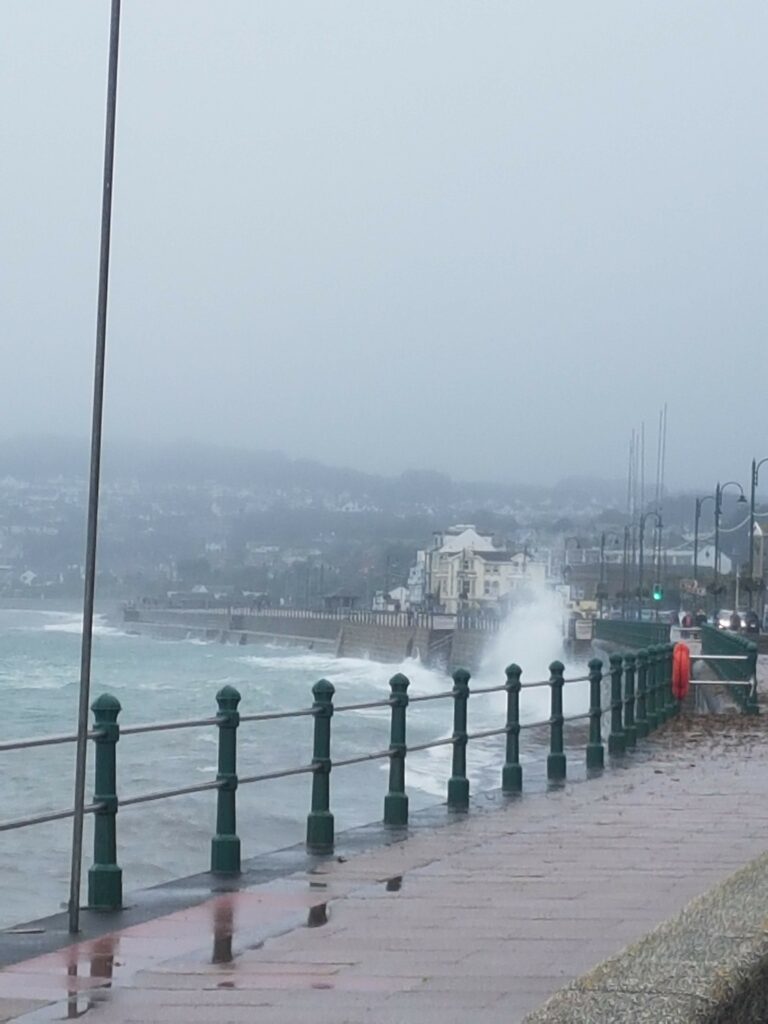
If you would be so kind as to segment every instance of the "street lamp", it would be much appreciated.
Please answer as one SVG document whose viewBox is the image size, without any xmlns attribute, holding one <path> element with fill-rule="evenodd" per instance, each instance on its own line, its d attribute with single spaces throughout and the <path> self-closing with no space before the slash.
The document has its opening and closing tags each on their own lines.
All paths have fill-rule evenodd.
<svg viewBox="0 0 768 1024">
<path fill-rule="evenodd" d="M 628 565 L 630 545 L 631 526 L 627 524 L 624 528 L 622 565 L 622 619 L 626 618 L 626 604 L 628 585 Z"/>
<path fill-rule="evenodd" d="M 749 571 L 750 585 L 749 598 L 750 610 L 753 606 L 754 557 L 754 535 L 756 495 L 760 467 L 768 461 L 768 456 L 757 462 L 753 457 L 751 469 L 751 489 L 750 506 L 749 529 Z"/>
<path fill-rule="evenodd" d="M 708 500 L 715 500 L 715 495 L 708 495 L 701 498 L 696 498 L 695 505 L 695 519 L 694 540 L 693 563 L 693 581 L 697 583 L 698 561 L 699 526 L 701 515 L 702 506 Z"/>
<path fill-rule="evenodd" d="M 605 547 L 607 538 L 611 537 L 615 538 L 617 545 L 620 541 L 619 535 L 614 531 L 610 531 L 601 532 L 600 549 L 600 565 L 598 590 L 599 610 L 599 618 L 603 619 L 603 596 L 605 580 Z"/>
<path fill-rule="evenodd" d="M 644 536 L 646 520 L 651 517 L 655 517 L 657 528 L 660 534 L 663 527 L 661 516 L 657 511 L 649 511 L 640 517 L 639 532 L 639 555 L 638 578 L 638 620 L 642 620 L 643 594 L 644 549 Z"/>
<path fill-rule="evenodd" d="M 738 503 L 746 503 L 747 500 L 743 488 L 741 484 L 735 481 L 728 481 L 724 484 L 717 483 L 715 494 L 715 535 L 714 568 L 713 591 L 716 600 L 717 590 L 719 581 L 720 551 L 719 544 L 720 522 L 722 511 L 722 495 L 724 490 L 729 486 L 739 487 L 740 495 L 738 499 Z"/>
<path fill-rule="evenodd" d="M 563 561 L 564 573 L 567 566 L 567 554 L 569 542 L 574 541 L 576 549 L 580 549 L 581 545 L 578 537 L 574 536 L 567 536 L 564 541 L 564 546 Z"/>
</svg>

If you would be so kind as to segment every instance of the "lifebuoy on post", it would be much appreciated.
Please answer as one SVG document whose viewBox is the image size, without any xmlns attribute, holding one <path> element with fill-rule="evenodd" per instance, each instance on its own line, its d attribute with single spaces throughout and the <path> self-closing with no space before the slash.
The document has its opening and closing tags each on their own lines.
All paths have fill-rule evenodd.
<svg viewBox="0 0 768 1024">
<path fill-rule="evenodd" d="M 686 643 L 677 643 L 674 647 L 672 673 L 672 689 L 673 695 L 678 701 L 682 701 L 689 693 L 691 673 L 690 660 L 690 649 Z"/>
</svg>

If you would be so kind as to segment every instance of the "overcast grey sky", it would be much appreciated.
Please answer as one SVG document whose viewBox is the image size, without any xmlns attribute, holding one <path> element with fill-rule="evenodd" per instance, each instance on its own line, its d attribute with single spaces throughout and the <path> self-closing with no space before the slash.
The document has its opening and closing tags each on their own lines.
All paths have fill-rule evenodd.
<svg viewBox="0 0 768 1024">
<path fill-rule="evenodd" d="M 745 477 L 750 458 L 768 454 L 766 422 L 766 111 L 768 7 L 764 0 L 526 0 L 124 0 L 119 91 L 106 422 L 107 437 L 194 437 L 268 448 L 384 472 L 428 466 L 462 477 L 547 481 L 573 472 L 623 476 L 630 429 L 644 417 L 652 434 L 661 402 L 669 400 L 669 486 Z M 3 0 L 0 40 L 0 247 L 1 436 L 21 431 L 88 434 L 93 353 L 109 0 Z"/>
</svg>

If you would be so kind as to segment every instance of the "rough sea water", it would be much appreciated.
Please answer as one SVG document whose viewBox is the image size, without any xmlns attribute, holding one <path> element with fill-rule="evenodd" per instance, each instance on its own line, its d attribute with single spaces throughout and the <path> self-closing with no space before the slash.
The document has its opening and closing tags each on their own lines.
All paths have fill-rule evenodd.
<svg viewBox="0 0 768 1024">
<path fill-rule="evenodd" d="M 195 640 L 167 641 L 129 634 L 99 619 L 95 628 L 91 698 L 107 690 L 121 700 L 121 726 L 215 714 L 215 692 L 227 682 L 241 690 L 241 713 L 306 708 L 311 702 L 311 684 L 324 677 L 335 685 L 337 704 L 383 699 L 389 694 L 388 679 L 397 670 L 409 675 L 412 695 L 450 690 L 450 679 L 411 660 L 395 666 L 270 644 L 242 646 Z M 77 711 L 81 618 L 69 612 L 0 610 L 0 740 L 75 732 Z M 118 816 L 118 845 L 126 892 L 206 869 L 215 821 L 215 792 L 205 792 L 122 809 Z M 59 911 L 67 899 L 71 820 L 0 833 L 0 927 Z M 122 737 L 118 746 L 118 790 L 122 798 L 215 778 L 218 739 L 212 726 L 154 734 Z M 73 806 L 74 743 L 55 747 L 0 753 L 0 821 Z M 312 778 L 308 775 L 244 786 L 238 791 L 238 826 L 244 857 L 303 841 Z M 514 660 L 524 667 L 523 681 L 546 678 L 548 662 L 562 656 L 559 611 L 547 594 L 518 611 L 490 646 L 484 668 L 474 677 L 474 686 L 503 683 L 505 665 Z M 312 719 L 241 724 L 238 734 L 238 769 L 242 775 L 302 766 L 312 759 Z M 331 777 L 332 806 L 338 830 L 381 819 L 389 763 L 385 760 L 335 769 Z M 342 713 L 332 720 L 332 755 L 337 759 L 385 749 L 389 741 L 389 708 Z M 413 810 L 444 801 L 452 749 L 445 746 L 408 756 L 407 785 Z M 415 745 L 451 735 L 452 700 L 413 704 L 408 711 L 408 742 Z M 469 743 L 468 770 L 474 792 L 498 788 L 504 750 L 504 736 Z M 501 693 L 470 697 L 469 731 L 503 727 L 506 697 Z M 521 720 L 543 720 L 549 715 L 547 687 L 523 693 Z M 566 714 L 587 708 L 586 683 L 566 687 Z M 91 860 L 91 817 L 86 818 L 84 874 Z M 88 794 L 92 792 L 93 745 L 89 749 Z M 583 666 L 570 664 L 569 675 L 581 674 Z"/>
</svg>

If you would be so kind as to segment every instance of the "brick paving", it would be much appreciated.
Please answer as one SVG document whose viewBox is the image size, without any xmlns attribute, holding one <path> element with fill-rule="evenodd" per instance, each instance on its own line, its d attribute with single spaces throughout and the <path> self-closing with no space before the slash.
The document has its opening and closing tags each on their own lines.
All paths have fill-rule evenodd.
<svg viewBox="0 0 768 1024">
<path fill-rule="evenodd" d="M 95 1024 L 230 1022 L 341 1024 L 432 1024 L 517 1022 L 558 989 L 681 909 L 686 903 L 768 848 L 768 750 L 765 721 L 735 715 L 672 721 L 621 767 L 609 768 L 602 777 L 510 801 L 503 809 L 463 817 L 454 824 L 349 859 L 321 861 L 315 872 L 213 898 L 205 904 L 0 970 L 0 1020 L 49 1021 L 82 1014 Z"/>
</svg>

